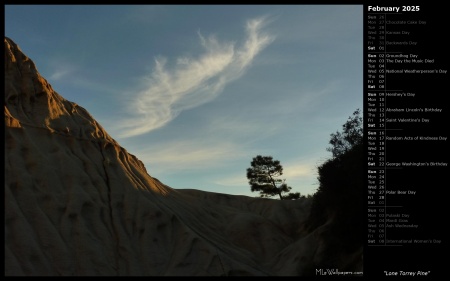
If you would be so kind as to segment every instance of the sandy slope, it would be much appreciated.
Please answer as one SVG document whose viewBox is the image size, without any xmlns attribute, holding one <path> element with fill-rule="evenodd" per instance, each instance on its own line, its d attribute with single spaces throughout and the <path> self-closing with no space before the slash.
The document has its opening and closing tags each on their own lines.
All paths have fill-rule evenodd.
<svg viewBox="0 0 450 281">
<path fill-rule="evenodd" d="M 316 232 L 308 234 L 301 230 L 309 207 L 307 200 L 284 201 L 237 196 L 192 190 L 177 190 L 167 186 L 150 176 L 141 161 L 121 147 L 82 107 L 66 100 L 53 90 L 46 80 L 40 76 L 33 63 L 12 40 L 5 38 L 5 275 L 182 275 L 186 276 L 213 275 L 301 275 L 305 267 L 320 256 L 321 241 Z"/>
</svg>

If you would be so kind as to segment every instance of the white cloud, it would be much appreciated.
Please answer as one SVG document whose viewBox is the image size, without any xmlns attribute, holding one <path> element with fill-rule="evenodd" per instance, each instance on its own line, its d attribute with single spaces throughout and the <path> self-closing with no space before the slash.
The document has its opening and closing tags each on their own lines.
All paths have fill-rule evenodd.
<svg viewBox="0 0 450 281">
<path fill-rule="evenodd" d="M 247 38 L 242 46 L 236 47 L 234 42 L 221 42 L 212 36 L 205 38 L 199 33 L 200 42 L 204 49 L 204 53 L 198 57 L 180 57 L 173 68 L 167 67 L 167 60 L 163 58 L 156 58 L 154 69 L 146 83 L 146 89 L 138 93 L 130 102 L 128 110 L 131 117 L 118 123 L 118 129 L 122 132 L 121 137 L 130 137 L 140 135 L 163 126 L 178 116 L 181 111 L 199 106 L 217 97 L 228 83 L 241 77 L 260 51 L 273 41 L 274 37 L 260 32 L 266 21 L 264 17 L 248 21 L 246 26 Z"/>
<path fill-rule="evenodd" d="M 208 121 L 207 135 L 215 135 L 222 134 L 221 138 L 237 141 L 242 145 L 248 145 L 255 141 L 259 141 L 265 138 L 275 136 L 280 130 L 280 124 L 274 120 L 263 120 L 256 118 L 252 119 L 245 115 L 241 115 L 240 111 L 226 116 L 222 115 L 212 116 Z"/>
<path fill-rule="evenodd" d="M 71 71 L 67 69 L 59 69 L 50 75 L 49 79 L 54 80 L 59 80 L 65 76 L 69 75 Z"/>
<path fill-rule="evenodd" d="M 315 167 L 310 166 L 310 164 L 295 164 L 293 165 L 283 166 L 283 173 L 282 177 L 287 179 L 287 181 L 289 180 L 293 181 L 301 178 L 304 177 L 313 175 L 315 172 Z"/>
<path fill-rule="evenodd" d="M 228 161 L 232 160 L 236 157 L 239 157 L 242 153 L 241 149 L 235 144 L 229 142 L 193 140 L 183 140 L 179 141 L 174 141 L 157 145 L 153 145 L 137 152 L 141 161 L 147 162 L 158 169 L 159 172 L 169 171 L 172 173 L 178 171 L 195 170 L 215 167 L 226 166 Z"/>
<path fill-rule="evenodd" d="M 67 77 L 72 75 L 77 69 L 77 67 L 72 64 L 62 61 L 58 60 L 54 60 L 49 63 L 49 64 L 52 69 L 52 73 L 48 77 L 50 81 L 57 81 L 63 79 L 67 79 Z"/>
<path fill-rule="evenodd" d="M 213 183 L 218 185 L 232 187 L 239 187 L 248 186 L 248 180 L 246 177 L 246 171 L 244 171 L 240 174 L 235 175 L 231 175 L 227 177 L 219 179 L 213 181 Z"/>
</svg>

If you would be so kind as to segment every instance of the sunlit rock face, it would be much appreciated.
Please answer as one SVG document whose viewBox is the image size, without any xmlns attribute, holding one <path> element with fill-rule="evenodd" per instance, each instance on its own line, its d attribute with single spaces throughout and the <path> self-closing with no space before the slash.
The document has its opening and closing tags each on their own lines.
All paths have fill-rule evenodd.
<svg viewBox="0 0 450 281">
<path fill-rule="evenodd" d="M 5 38 L 5 271 L 5 275 L 39 275 L 130 276 L 134 275 L 213 276 L 248 275 L 256 276 L 279 275 L 302 275 L 316 261 L 320 260 L 323 244 L 320 233 L 326 225 L 310 233 L 302 230 L 308 212 L 309 200 L 275 200 L 171 188 L 149 175 L 143 163 L 116 142 L 84 108 L 62 98 L 39 73 L 34 64 L 11 39 Z"/>
</svg>

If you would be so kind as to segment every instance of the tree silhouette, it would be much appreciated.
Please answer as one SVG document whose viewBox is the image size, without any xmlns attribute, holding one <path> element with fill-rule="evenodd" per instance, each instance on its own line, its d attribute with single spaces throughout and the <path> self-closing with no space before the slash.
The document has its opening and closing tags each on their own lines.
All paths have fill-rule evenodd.
<svg viewBox="0 0 450 281">
<path fill-rule="evenodd" d="M 247 176 L 252 192 L 259 191 L 261 197 L 270 197 L 278 195 L 282 199 L 297 199 L 300 197 L 300 193 L 290 193 L 287 197 L 283 197 L 282 194 L 290 191 L 292 189 L 285 183 L 285 179 L 280 178 L 283 173 L 283 168 L 279 160 L 274 160 L 272 156 L 264 156 L 258 155 L 254 157 L 251 163 L 251 167 L 247 169 Z"/>
<path fill-rule="evenodd" d="M 365 186 L 364 181 L 364 166 L 363 125 L 360 111 L 358 108 L 342 127 L 342 131 L 331 134 L 330 145 L 332 146 L 326 149 L 332 153 L 332 157 L 318 167 L 318 175 L 319 187 L 314 195 L 309 217 L 306 224 L 308 229 L 313 230 L 327 222 L 328 230 L 324 234 L 328 232 L 332 240 L 328 241 L 325 247 L 330 257 L 335 257 L 342 253 L 349 253 L 361 248 L 363 244 L 363 191 Z"/>
<path fill-rule="evenodd" d="M 342 126 L 342 132 L 337 131 L 331 134 L 331 138 L 329 142 L 332 146 L 326 149 L 331 152 L 334 158 L 338 157 L 346 153 L 350 150 L 357 145 L 362 143 L 363 139 L 363 121 L 360 109 L 356 109 L 353 113 L 353 118 L 351 115 L 348 119 Z"/>
</svg>

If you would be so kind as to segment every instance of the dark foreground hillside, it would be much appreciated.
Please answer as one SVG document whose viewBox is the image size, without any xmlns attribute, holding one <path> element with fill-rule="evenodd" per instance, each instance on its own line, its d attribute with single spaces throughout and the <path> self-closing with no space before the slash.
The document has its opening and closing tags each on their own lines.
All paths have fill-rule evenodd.
<svg viewBox="0 0 450 281">
<path fill-rule="evenodd" d="M 346 235 L 334 236 L 332 231 L 337 222 L 332 214 L 320 217 L 318 223 L 304 224 L 309 216 L 311 203 L 309 199 L 289 200 L 277 200 L 237 196 L 192 190 L 179 190 L 169 187 L 152 177 L 138 158 L 130 154 L 101 127 L 83 107 L 67 100 L 53 90 L 51 86 L 38 72 L 34 64 L 11 39 L 5 39 L 5 275 L 51 276 L 60 275 L 120 276 L 143 275 L 219 276 L 238 275 L 267 276 L 309 275 L 318 266 L 327 264 L 350 270 L 362 271 L 361 249 L 356 246 L 344 250 L 336 247 L 332 261 L 328 261 L 331 247 Z"/>
</svg>

